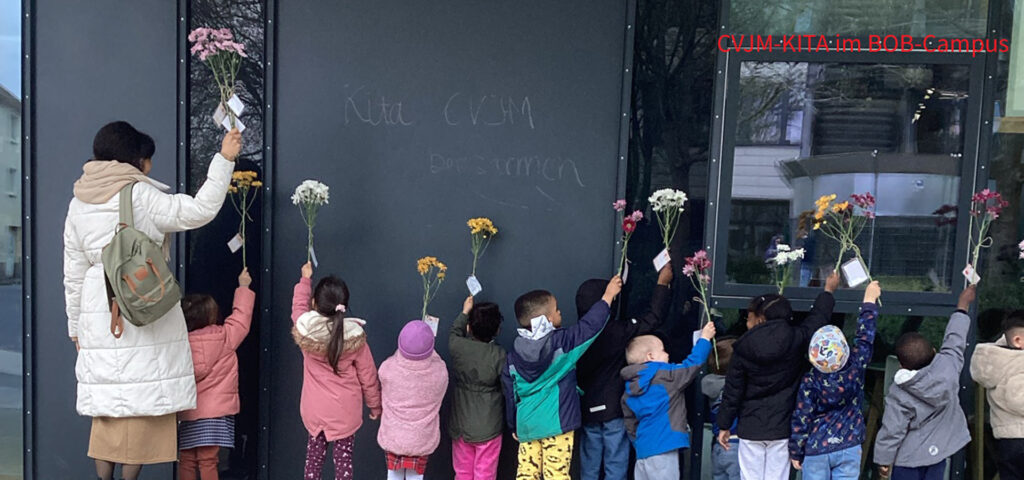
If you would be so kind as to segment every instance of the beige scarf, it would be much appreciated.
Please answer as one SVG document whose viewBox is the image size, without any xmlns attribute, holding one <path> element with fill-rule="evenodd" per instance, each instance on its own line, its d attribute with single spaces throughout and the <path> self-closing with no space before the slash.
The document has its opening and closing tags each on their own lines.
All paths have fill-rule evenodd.
<svg viewBox="0 0 1024 480">
<path fill-rule="evenodd" d="M 82 202 L 90 204 L 104 204 L 120 192 L 123 187 L 131 183 L 140 182 L 148 183 L 163 191 L 168 191 L 170 187 L 148 177 L 135 167 L 129 164 L 116 161 L 93 160 L 86 163 L 83 167 L 83 175 L 74 184 L 74 196 Z"/>
</svg>

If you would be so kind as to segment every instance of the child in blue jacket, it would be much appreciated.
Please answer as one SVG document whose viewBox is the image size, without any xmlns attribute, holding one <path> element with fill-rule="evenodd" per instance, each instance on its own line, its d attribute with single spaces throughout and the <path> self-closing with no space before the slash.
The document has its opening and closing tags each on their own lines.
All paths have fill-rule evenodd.
<svg viewBox="0 0 1024 480">
<path fill-rule="evenodd" d="M 802 470 L 806 478 L 830 478 L 836 480 L 856 480 L 860 475 L 862 446 L 865 436 L 865 424 L 863 413 L 865 372 L 872 356 L 874 336 L 876 332 L 877 304 L 881 291 L 878 281 L 869 284 L 864 294 L 854 346 L 850 348 L 841 330 L 829 324 L 816 331 L 809 344 L 808 356 L 814 368 L 805 375 L 801 383 L 792 420 L 792 433 L 789 443 L 791 462 L 795 469 Z"/>
<path fill-rule="evenodd" d="M 694 346 L 689 356 L 680 364 L 670 364 L 662 342 L 658 337 L 651 335 L 640 336 L 631 341 L 626 352 L 628 366 L 621 371 L 622 378 L 627 381 L 622 403 L 626 431 L 636 450 L 635 480 L 671 480 L 679 478 L 679 450 L 690 447 L 690 431 L 687 421 L 684 391 L 695 379 L 711 351 L 711 339 L 716 335 L 713 322 L 708 322 L 701 331 L 701 338 Z"/>
</svg>

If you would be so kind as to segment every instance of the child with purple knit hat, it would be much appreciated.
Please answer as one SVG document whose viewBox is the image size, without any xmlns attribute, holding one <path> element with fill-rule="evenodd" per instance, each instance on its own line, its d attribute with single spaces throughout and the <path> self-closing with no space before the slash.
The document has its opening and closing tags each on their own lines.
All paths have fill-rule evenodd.
<svg viewBox="0 0 1024 480">
<path fill-rule="evenodd" d="M 430 326 L 423 321 L 415 320 L 406 324 L 399 335 L 397 351 L 380 365 L 379 374 L 381 383 L 383 412 L 377 442 L 386 453 L 388 466 L 388 480 L 422 480 L 429 455 L 434 452 L 440 442 L 439 417 L 440 406 L 448 386 L 447 366 L 434 350 L 434 335 Z"/>
</svg>

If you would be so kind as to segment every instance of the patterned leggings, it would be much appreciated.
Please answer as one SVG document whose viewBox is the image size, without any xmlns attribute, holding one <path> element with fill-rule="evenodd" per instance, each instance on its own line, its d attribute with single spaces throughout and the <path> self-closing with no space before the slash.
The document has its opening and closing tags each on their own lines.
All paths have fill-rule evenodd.
<svg viewBox="0 0 1024 480">
<path fill-rule="evenodd" d="M 574 436 L 572 431 L 559 435 L 525 443 L 520 443 L 518 454 L 518 466 L 516 480 L 540 480 L 543 472 L 543 480 L 570 480 L 569 472 L 573 451 Z"/>
<path fill-rule="evenodd" d="M 328 443 L 333 443 L 333 459 L 335 467 L 335 480 L 351 480 L 353 476 L 353 468 L 352 455 L 354 435 L 332 442 L 327 442 L 325 435 L 322 431 L 315 437 L 309 436 L 307 448 L 307 455 L 303 478 L 307 480 L 320 480 L 326 455 Z"/>
</svg>

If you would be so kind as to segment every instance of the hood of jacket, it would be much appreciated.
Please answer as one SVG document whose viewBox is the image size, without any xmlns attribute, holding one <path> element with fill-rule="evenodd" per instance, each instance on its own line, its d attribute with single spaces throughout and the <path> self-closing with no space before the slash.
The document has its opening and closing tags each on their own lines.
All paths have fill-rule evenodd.
<svg viewBox="0 0 1024 480">
<path fill-rule="evenodd" d="M 754 363 L 767 364 L 777 362 L 790 354 L 794 335 L 793 327 L 785 319 L 773 319 L 755 327 L 739 338 L 734 344 L 734 353 L 742 356 Z"/>
<path fill-rule="evenodd" d="M 220 325 L 210 325 L 189 333 L 189 342 L 190 342 L 195 372 L 197 382 L 209 375 L 217 361 L 222 357 L 227 346 L 224 340 L 224 327 Z"/>
<path fill-rule="evenodd" d="M 83 175 L 73 184 L 74 197 L 87 204 L 104 204 L 118 194 L 122 188 L 129 184 L 140 182 L 147 182 L 162 191 L 169 191 L 170 187 L 147 176 L 135 167 L 129 164 L 111 160 L 94 160 L 86 163 L 83 167 Z"/>
<path fill-rule="evenodd" d="M 656 373 L 658 372 L 658 368 L 648 368 L 647 363 L 642 363 L 625 366 L 620 372 L 622 379 L 627 382 L 625 395 L 630 396 L 642 396 L 648 391 Z"/>
<path fill-rule="evenodd" d="M 942 374 L 926 367 L 917 371 L 900 369 L 894 377 L 894 383 L 898 385 L 906 392 L 917 400 L 933 408 L 941 407 L 945 401 L 949 391 L 948 380 Z"/>
<path fill-rule="evenodd" d="M 322 315 L 315 311 L 308 311 L 300 316 L 296 321 L 292 331 L 293 340 L 305 352 L 322 355 L 326 355 L 332 332 L 333 323 L 331 319 Z M 366 342 L 364 329 L 362 327 L 366 322 L 360 318 L 348 317 L 343 320 L 344 340 L 342 354 L 354 352 L 363 346 Z"/>
<path fill-rule="evenodd" d="M 971 362 L 971 372 L 974 379 L 988 388 L 1005 383 L 1012 377 L 1022 375 L 1018 366 L 1024 364 L 1024 350 L 1015 349 L 1007 346 L 1005 338 L 1001 336 L 994 344 L 979 344 L 975 350 Z"/>
<path fill-rule="evenodd" d="M 576 294 L 575 301 L 578 318 L 582 318 L 596 303 L 602 299 L 608 283 L 607 279 L 589 279 L 582 283 L 579 287 Z M 609 320 L 605 323 L 610 323 L 614 322 L 618 306 L 616 297 L 611 306 Z"/>
</svg>

